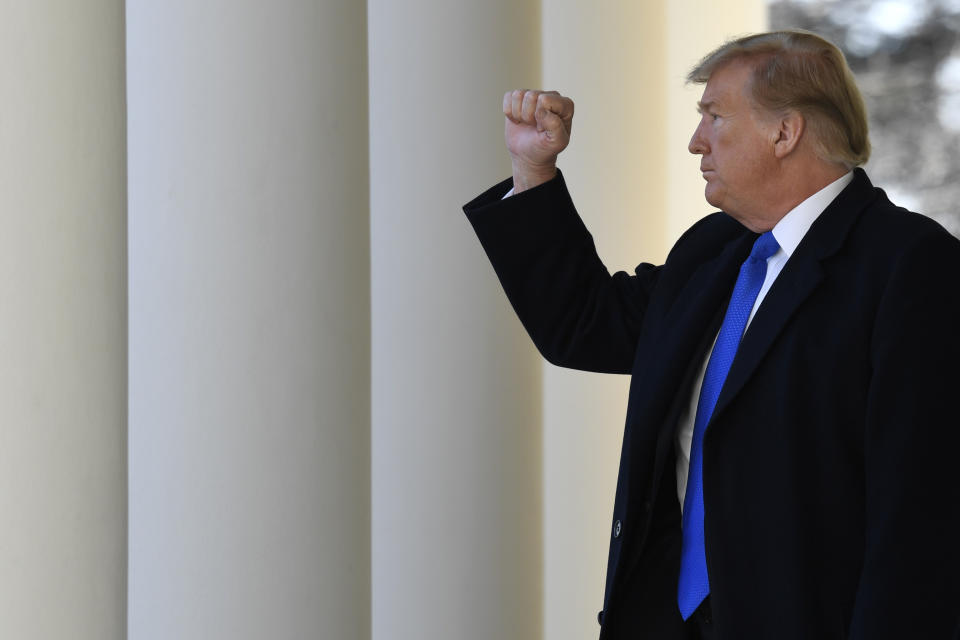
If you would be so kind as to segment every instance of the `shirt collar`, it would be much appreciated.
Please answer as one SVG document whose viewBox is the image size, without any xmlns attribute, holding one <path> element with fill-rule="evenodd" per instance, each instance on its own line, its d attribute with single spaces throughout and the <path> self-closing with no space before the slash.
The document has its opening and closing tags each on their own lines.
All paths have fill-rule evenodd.
<svg viewBox="0 0 960 640">
<path fill-rule="evenodd" d="M 786 214 L 773 228 L 772 232 L 779 245 L 789 259 L 813 223 L 827 207 L 853 179 L 852 170 L 806 199 Z"/>
</svg>

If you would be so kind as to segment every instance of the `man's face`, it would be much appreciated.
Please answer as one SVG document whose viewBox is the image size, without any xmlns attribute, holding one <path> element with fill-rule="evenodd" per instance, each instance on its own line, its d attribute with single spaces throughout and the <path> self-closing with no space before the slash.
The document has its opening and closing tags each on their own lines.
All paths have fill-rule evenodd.
<svg viewBox="0 0 960 640">
<path fill-rule="evenodd" d="M 698 106 L 701 116 L 701 120 L 690 141 L 688 148 L 690 152 L 701 156 L 700 168 L 706 181 L 705 196 L 708 202 L 751 228 L 749 221 L 771 215 L 763 209 L 769 200 L 765 195 L 770 185 L 769 178 L 776 165 L 774 146 L 779 134 L 776 120 L 755 107 L 749 93 L 749 81 L 753 68 L 748 62 L 735 60 L 716 70 L 710 77 Z"/>
</svg>

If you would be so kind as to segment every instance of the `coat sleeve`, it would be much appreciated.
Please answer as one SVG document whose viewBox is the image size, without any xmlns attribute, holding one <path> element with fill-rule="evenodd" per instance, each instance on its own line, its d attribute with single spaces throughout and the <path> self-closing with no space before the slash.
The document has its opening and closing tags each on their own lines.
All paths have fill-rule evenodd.
<svg viewBox="0 0 960 640">
<path fill-rule="evenodd" d="M 660 268 L 645 264 L 639 266 L 633 275 L 622 272 L 610 274 L 597 255 L 592 238 L 579 218 L 568 193 L 561 174 L 554 180 L 506 199 L 501 199 L 511 186 L 510 179 L 499 184 L 464 206 L 464 210 L 492 264 L 513 307 L 541 354 L 550 362 L 559 366 L 606 373 L 630 373 L 643 317 Z"/>
<path fill-rule="evenodd" d="M 882 297 L 872 332 L 872 374 L 864 436 L 865 494 L 865 537 L 863 564 L 849 637 L 860 640 L 880 638 L 954 638 L 960 617 L 960 393 L 960 242 L 938 228 L 911 240 L 898 259 Z"/>
</svg>

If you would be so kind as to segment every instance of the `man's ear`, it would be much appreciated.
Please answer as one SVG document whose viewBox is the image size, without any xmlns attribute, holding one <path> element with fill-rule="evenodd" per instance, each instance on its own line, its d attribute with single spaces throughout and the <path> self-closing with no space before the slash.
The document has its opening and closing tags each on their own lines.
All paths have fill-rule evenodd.
<svg viewBox="0 0 960 640">
<path fill-rule="evenodd" d="M 791 110 L 779 118 L 778 122 L 779 126 L 777 132 L 777 136 L 774 147 L 775 155 L 778 159 L 783 159 L 797 148 L 802 137 L 805 131 L 805 119 L 801 113 Z"/>
</svg>

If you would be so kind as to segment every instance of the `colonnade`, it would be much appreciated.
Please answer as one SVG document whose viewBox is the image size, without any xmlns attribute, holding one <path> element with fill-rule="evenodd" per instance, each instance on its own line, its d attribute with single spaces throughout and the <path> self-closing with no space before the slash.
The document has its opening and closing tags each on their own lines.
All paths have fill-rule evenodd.
<svg viewBox="0 0 960 640">
<path fill-rule="evenodd" d="M 6 7 L 1 39 L 7 94 L 1 116 L 0 206 L 3 210 L 0 336 L 0 499 L 8 524 L 0 535 L 0 636 L 105 640 L 288 638 L 377 639 L 583 638 L 595 635 L 627 381 L 558 370 L 541 362 L 514 316 L 458 207 L 510 171 L 503 148 L 499 96 L 517 85 L 557 87 L 578 101 L 574 140 L 562 164 L 581 212 L 611 268 L 632 268 L 639 259 L 661 260 L 673 236 L 703 210 L 696 164 L 684 151 L 697 91 L 683 88 L 683 71 L 723 37 L 762 26 L 761 2 L 751 0 L 733 12 L 701 1 L 580 3 L 569 0 L 412 1 L 142 2 L 62 0 Z"/>
</svg>

